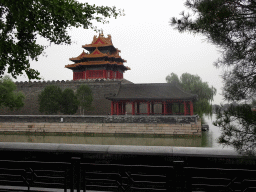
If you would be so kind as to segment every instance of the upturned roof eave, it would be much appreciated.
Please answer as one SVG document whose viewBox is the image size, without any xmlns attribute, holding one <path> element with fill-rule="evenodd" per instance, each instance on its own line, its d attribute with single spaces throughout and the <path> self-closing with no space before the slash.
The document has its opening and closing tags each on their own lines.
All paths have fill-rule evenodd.
<svg viewBox="0 0 256 192">
<path fill-rule="evenodd" d="M 87 51 L 91 51 L 93 49 L 101 47 L 114 47 L 112 48 L 116 50 L 118 48 L 116 48 L 112 45 L 100 44 L 96 44 L 98 45 L 84 45 L 81 47 L 87 50 Z"/>
<path fill-rule="evenodd" d="M 131 70 L 129 67 L 125 66 L 122 64 L 118 64 L 104 63 L 99 63 L 89 64 L 75 63 L 76 64 L 65 65 L 65 68 L 72 69 L 73 69 L 80 66 L 92 66 L 96 65 L 94 66 L 103 65 L 114 65 L 125 68 L 125 70 Z"/>
<path fill-rule="evenodd" d="M 91 55 L 93 54 L 89 54 L 85 56 L 80 57 L 82 58 L 75 57 L 77 58 L 71 58 L 68 60 L 73 61 L 79 61 L 83 59 L 90 58 L 105 58 L 103 57 L 107 58 L 110 58 L 121 59 L 123 63 L 124 62 L 128 62 L 120 57 L 122 56 L 117 56 L 104 54 L 96 55 L 97 54 Z"/>
</svg>

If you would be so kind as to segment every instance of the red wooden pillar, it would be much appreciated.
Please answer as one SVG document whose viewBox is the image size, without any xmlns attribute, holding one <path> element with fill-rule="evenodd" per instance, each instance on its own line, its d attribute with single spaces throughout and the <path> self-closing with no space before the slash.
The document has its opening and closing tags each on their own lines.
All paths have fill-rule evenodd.
<svg viewBox="0 0 256 192">
<path fill-rule="evenodd" d="M 147 105 L 147 115 L 150 115 L 150 102 L 148 100 Z"/>
<path fill-rule="evenodd" d="M 184 115 L 187 115 L 187 108 L 185 100 L 183 103 L 184 103 Z"/>
<path fill-rule="evenodd" d="M 190 101 L 190 115 L 193 115 L 193 103 L 194 102 Z"/>
<path fill-rule="evenodd" d="M 164 104 L 162 102 L 162 116 L 164 113 Z"/>
<path fill-rule="evenodd" d="M 137 102 L 137 114 L 140 114 L 140 102 Z"/>
<path fill-rule="evenodd" d="M 116 102 L 116 115 L 119 115 L 120 111 L 119 112 L 120 109 L 119 102 Z"/>
<path fill-rule="evenodd" d="M 73 80 L 75 80 L 75 72 L 73 72 Z"/>
<path fill-rule="evenodd" d="M 174 104 L 170 103 L 169 112 L 172 116 L 172 105 Z"/>
<path fill-rule="evenodd" d="M 89 77 L 89 72 L 90 71 L 86 70 L 86 76 L 85 74 L 87 80 Z"/>
<path fill-rule="evenodd" d="M 132 105 L 132 115 L 135 115 L 135 102 L 133 100 Z"/>
<path fill-rule="evenodd" d="M 164 102 L 164 115 L 168 114 L 167 113 L 167 105 L 165 100 Z"/>
</svg>

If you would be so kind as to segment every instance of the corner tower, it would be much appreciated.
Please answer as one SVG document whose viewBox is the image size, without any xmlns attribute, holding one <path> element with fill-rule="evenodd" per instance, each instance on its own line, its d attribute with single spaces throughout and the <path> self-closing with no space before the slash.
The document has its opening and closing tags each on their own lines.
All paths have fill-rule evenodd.
<svg viewBox="0 0 256 192">
<path fill-rule="evenodd" d="M 130 68 L 122 64 L 127 61 L 123 59 L 119 55 L 120 50 L 119 50 L 113 46 L 110 34 L 106 39 L 101 31 L 98 37 L 95 35 L 91 44 L 87 44 L 82 46 L 82 47 L 89 52 L 82 52 L 79 56 L 74 58 L 69 59 L 75 63 L 73 64 L 67 65 L 64 67 L 73 70 L 73 80 L 86 79 L 123 79 L 123 74 L 126 70 L 130 70 Z"/>
</svg>

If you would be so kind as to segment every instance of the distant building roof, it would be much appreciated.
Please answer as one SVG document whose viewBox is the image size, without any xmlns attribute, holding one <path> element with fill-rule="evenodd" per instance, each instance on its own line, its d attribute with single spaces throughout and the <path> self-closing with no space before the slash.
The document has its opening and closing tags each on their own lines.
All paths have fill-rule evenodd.
<svg viewBox="0 0 256 192">
<path fill-rule="evenodd" d="M 167 83 L 155 83 L 153 84 L 121 84 L 120 88 L 117 94 L 115 95 L 106 95 L 106 98 L 112 100 L 153 100 L 151 99 L 158 100 L 197 100 L 197 95 L 186 92 L 179 87 L 175 84 Z"/>
</svg>

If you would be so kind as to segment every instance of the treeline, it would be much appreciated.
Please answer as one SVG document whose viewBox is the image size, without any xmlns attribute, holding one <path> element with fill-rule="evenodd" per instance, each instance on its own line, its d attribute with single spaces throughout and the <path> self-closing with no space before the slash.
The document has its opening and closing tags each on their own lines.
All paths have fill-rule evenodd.
<svg viewBox="0 0 256 192">
<path fill-rule="evenodd" d="M 90 87 L 84 84 L 84 85 L 79 86 L 75 93 L 71 88 L 66 88 L 66 89 L 62 91 L 61 88 L 55 85 L 50 85 L 45 87 L 43 91 L 38 95 L 39 109 L 41 113 L 49 114 L 53 114 L 62 113 L 66 115 L 72 115 L 76 113 L 79 107 L 80 111 L 80 114 L 83 115 L 85 110 L 88 111 L 93 110 L 92 103 L 93 99 L 93 95 L 91 90 Z"/>
</svg>

